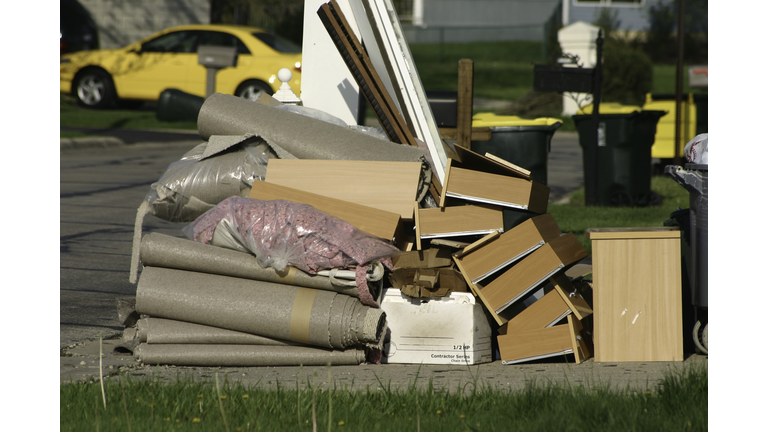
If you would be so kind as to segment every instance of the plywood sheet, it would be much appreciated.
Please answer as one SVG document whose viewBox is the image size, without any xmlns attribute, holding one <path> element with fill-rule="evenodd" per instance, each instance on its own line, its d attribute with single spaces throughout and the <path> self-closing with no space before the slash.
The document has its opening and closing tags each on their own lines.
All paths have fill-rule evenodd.
<svg viewBox="0 0 768 432">
<path fill-rule="evenodd" d="M 265 181 L 267 182 L 362 205 L 398 214 L 401 218 L 409 220 L 413 218 L 413 204 L 416 199 L 422 165 L 417 162 L 393 162 L 297 159 L 269 159 Z"/>
<path fill-rule="evenodd" d="M 643 361 L 683 361 L 682 306 L 680 244 L 680 238 L 633 238 L 628 234 L 626 239 L 592 239 L 593 291 L 595 361 L 604 362 Z"/>
<path fill-rule="evenodd" d="M 508 332 L 504 335 L 498 335 L 497 340 L 501 359 L 504 364 L 511 364 L 573 353 L 573 344 L 570 327 L 567 323 L 547 328 L 522 332 Z"/>
<path fill-rule="evenodd" d="M 445 203 L 445 197 L 451 197 L 466 200 L 503 206 L 518 209 L 528 210 L 537 213 L 545 213 L 547 208 L 549 193 L 549 187 L 529 180 L 458 167 L 451 164 L 446 176 L 441 203 Z"/>
<path fill-rule="evenodd" d="M 422 239 L 486 234 L 503 229 L 503 214 L 501 208 L 489 206 L 466 205 L 441 208 L 419 209 L 416 224 L 417 236 Z"/>
<path fill-rule="evenodd" d="M 356 228 L 378 237 L 389 240 L 399 236 L 400 220 L 400 215 L 351 202 L 328 197 L 288 187 L 262 181 L 255 181 L 248 197 L 265 201 L 281 199 L 299 203 L 308 204 L 325 213 L 334 216 L 351 224 Z"/>
<path fill-rule="evenodd" d="M 541 329 L 552 326 L 561 320 L 569 314 L 570 310 L 568 306 L 556 290 L 552 290 L 541 298 L 526 308 L 506 323 L 506 333 L 513 333 Z"/>
</svg>

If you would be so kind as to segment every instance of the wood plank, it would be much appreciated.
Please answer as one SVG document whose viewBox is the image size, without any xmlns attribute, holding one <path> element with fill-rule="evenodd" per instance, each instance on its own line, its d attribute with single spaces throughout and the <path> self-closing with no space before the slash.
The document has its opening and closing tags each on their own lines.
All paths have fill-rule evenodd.
<svg viewBox="0 0 768 432">
<path fill-rule="evenodd" d="M 450 171 L 446 176 L 446 182 L 443 188 L 445 197 L 452 197 L 470 201 L 497 205 L 530 211 L 536 213 L 545 213 L 548 204 L 549 190 L 547 186 L 528 180 L 457 167 L 452 164 Z"/>
<path fill-rule="evenodd" d="M 521 260 L 485 286 L 479 285 L 485 296 L 489 301 L 492 309 L 499 313 L 513 303 L 519 300 L 525 295 L 564 268 L 585 257 L 587 253 L 572 233 L 568 233 L 548 242 Z"/>
<path fill-rule="evenodd" d="M 583 330 L 583 326 L 580 320 L 576 319 L 572 314 L 567 317 L 572 340 L 575 363 L 579 364 L 592 356 L 593 347 L 591 339 Z"/>
<path fill-rule="evenodd" d="M 471 141 L 489 141 L 492 137 L 492 130 L 488 127 L 472 127 L 471 130 Z M 440 135 L 443 139 L 450 140 L 456 140 L 458 135 L 457 134 L 457 128 L 450 128 L 444 127 L 439 129 Z"/>
<path fill-rule="evenodd" d="M 581 295 L 565 274 L 559 274 L 550 278 L 550 282 L 554 285 L 555 289 L 566 303 L 570 309 L 579 320 L 582 320 L 593 313 L 593 310 L 587 302 Z"/>
<path fill-rule="evenodd" d="M 360 161 L 291 159 L 269 159 L 265 181 L 267 182 L 362 205 L 398 214 L 405 221 L 413 218 L 414 201 L 417 195 L 421 166 L 419 162 Z"/>
<path fill-rule="evenodd" d="M 490 153 L 486 152 L 485 157 L 497 162 L 508 167 L 514 171 L 522 173 L 530 177 L 531 171 L 514 164 L 501 158 Z"/>
<path fill-rule="evenodd" d="M 418 231 L 421 239 L 450 237 L 473 235 L 484 235 L 503 229 L 503 214 L 501 208 L 489 206 L 466 205 L 453 207 L 422 209 L 418 209 Z"/>
<path fill-rule="evenodd" d="M 521 332 L 509 332 L 497 336 L 497 340 L 501 359 L 504 364 L 512 364 L 573 353 L 573 345 L 570 326 L 566 324 L 546 328 Z"/>
<path fill-rule="evenodd" d="M 323 212 L 348 222 L 356 228 L 378 237 L 388 240 L 392 240 L 396 238 L 401 223 L 401 219 L 399 214 L 372 208 L 351 202 L 328 197 L 263 181 L 255 181 L 248 197 L 265 201 L 282 199 L 294 202 L 308 204 Z"/>
<path fill-rule="evenodd" d="M 676 238 L 680 238 L 680 232 L 678 227 L 623 227 L 621 228 L 590 228 L 586 230 L 588 238 L 597 240 L 604 239 L 637 239 Z"/>
<path fill-rule="evenodd" d="M 478 283 L 522 258 L 547 242 L 560 236 L 561 232 L 553 217 L 547 213 L 527 220 L 498 236 L 498 238 L 490 239 L 474 249 L 466 248 L 462 253 L 454 258 L 461 261 L 473 283 Z"/>
<path fill-rule="evenodd" d="M 496 160 L 477 153 L 469 149 L 456 146 L 455 149 L 458 159 L 456 165 L 463 168 L 501 175 L 513 176 L 529 180 L 531 179 L 530 171 L 523 169 L 519 170 L 513 167 L 508 163 L 503 163 Z"/>
<path fill-rule="evenodd" d="M 526 308 L 506 323 L 507 332 L 522 332 L 550 327 L 572 312 L 568 306 L 556 290 L 552 290 Z"/>
<path fill-rule="evenodd" d="M 683 361 L 682 308 L 680 238 L 637 238 L 631 233 L 626 233 L 627 239 L 592 239 L 594 330 L 595 362 L 655 361 Z"/>
<path fill-rule="evenodd" d="M 472 60 L 468 59 L 461 59 L 459 62 L 457 102 L 457 129 L 456 145 L 465 148 L 470 148 L 471 144 L 471 140 L 473 97 L 473 80 L 474 64 Z"/>
</svg>

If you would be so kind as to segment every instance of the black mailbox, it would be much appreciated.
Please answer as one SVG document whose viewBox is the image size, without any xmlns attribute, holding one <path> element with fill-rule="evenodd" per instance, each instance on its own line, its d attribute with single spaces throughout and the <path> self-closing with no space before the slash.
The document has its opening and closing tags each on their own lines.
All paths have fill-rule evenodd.
<svg viewBox="0 0 768 432">
<path fill-rule="evenodd" d="M 586 93 L 593 93 L 593 68 L 586 68 L 568 67 L 544 65 L 534 65 L 534 84 L 533 86 L 535 91 L 549 91 L 561 93 L 567 92 Z"/>
</svg>

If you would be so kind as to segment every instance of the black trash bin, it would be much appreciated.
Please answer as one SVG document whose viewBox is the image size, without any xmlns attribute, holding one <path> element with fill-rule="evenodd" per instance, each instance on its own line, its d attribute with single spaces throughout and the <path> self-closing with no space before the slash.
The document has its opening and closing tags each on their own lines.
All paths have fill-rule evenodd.
<svg viewBox="0 0 768 432">
<path fill-rule="evenodd" d="M 184 92 L 177 89 L 165 89 L 160 95 L 157 105 L 156 116 L 158 120 L 171 122 L 176 121 L 192 121 L 196 122 L 200 110 L 205 100 L 205 98 Z"/>
<path fill-rule="evenodd" d="M 596 165 L 587 156 L 586 147 L 594 145 L 595 129 L 591 114 L 572 115 L 579 135 L 579 142 L 583 152 L 584 179 L 587 186 L 587 202 L 594 202 L 603 206 L 640 206 L 660 204 L 660 196 L 651 190 L 651 148 L 654 144 L 657 124 L 659 120 L 667 112 L 652 110 L 638 110 L 627 113 L 606 113 L 601 105 L 600 109 Z M 590 191 L 589 185 L 596 175 L 597 191 Z"/>
<path fill-rule="evenodd" d="M 498 116 L 492 113 L 481 113 L 473 116 L 472 127 L 490 127 L 492 134 L 490 141 L 471 141 L 471 150 L 482 155 L 489 153 L 530 171 L 533 181 L 546 185 L 548 178 L 548 156 L 551 146 L 551 140 L 555 132 L 562 124 L 561 119 L 553 118 L 523 119 L 516 116 Z"/>
</svg>

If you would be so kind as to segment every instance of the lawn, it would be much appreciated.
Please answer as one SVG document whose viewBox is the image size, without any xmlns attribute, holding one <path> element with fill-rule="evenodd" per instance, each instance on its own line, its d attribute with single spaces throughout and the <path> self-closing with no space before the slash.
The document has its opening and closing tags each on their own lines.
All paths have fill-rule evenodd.
<svg viewBox="0 0 768 432">
<path fill-rule="evenodd" d="M 706 431 L 708 422 L 708 374 L 706 366 L 692 366 L 668 373 L 660 385 L 643 392 L 609 390 L 601 387 L 587 388 L 577 385 L 527 383 L 522 391 L 501 391 L 479 383 L 469 395 L 437 388 L 393 390 L 384 383 L 377 389 L 355 392 L 334 386 L 330 389 L 315 387 L 309 379 L 305 388 L 285 388 L 270 391 L 236 382 L 208 382 L 181 380 L 168 384 L 155 379 L 133 380 L 126 376 L 118 376 L 105 382 L 104 397 L 98 382 L 61 384 L 60 389 L 60 430 L 157 431 L 197 430 L 204 431 L 346 431 L 421 431 L 607 431 Z"/>
</svg>

